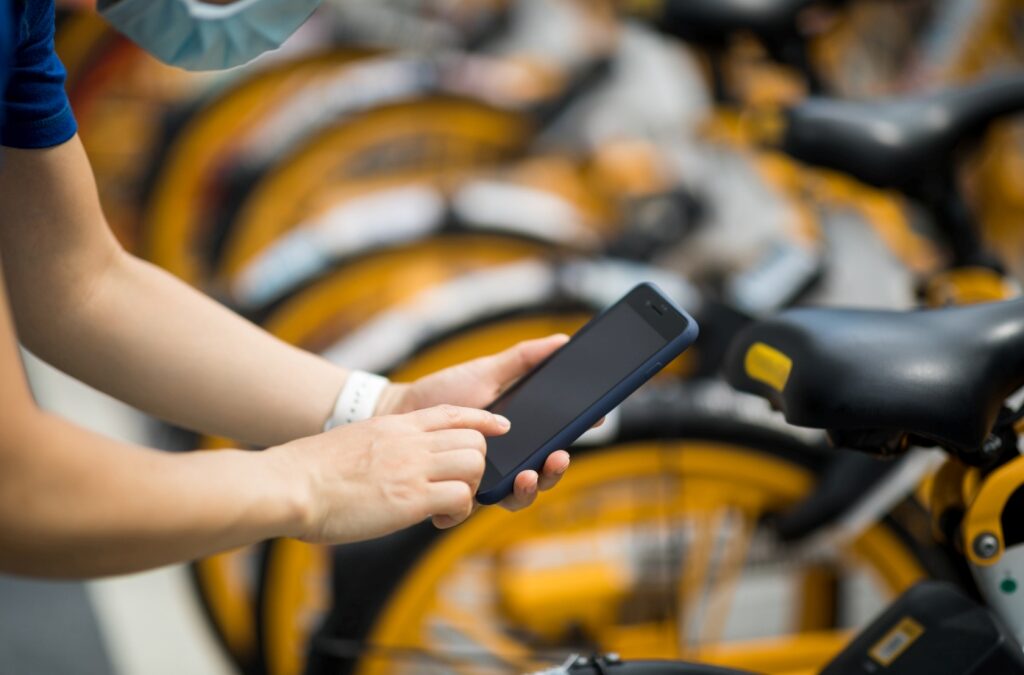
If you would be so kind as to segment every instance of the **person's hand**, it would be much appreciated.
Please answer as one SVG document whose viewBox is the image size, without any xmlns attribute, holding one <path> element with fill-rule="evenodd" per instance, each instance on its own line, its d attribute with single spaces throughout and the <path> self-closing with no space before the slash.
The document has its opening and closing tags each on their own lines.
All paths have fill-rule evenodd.
<svg viewBox="0 0 1024 675">
<path fill-rule="evenodd" d="M 444 403 L 479 408 L 489 405 L 506 389 L 568 341 L 568 336 L 559 334 L 539 339 L 524 341 L 500 353 L 465 362 L 436 372 L 409 383 L 393 383 L 383 394 L 377 408 L 377 414 L 402 413 Z M 538 492 L 552 488 L 559 480 L 569 466 L 570 456 L 565 450 L 558 450 L 548 457 L 540 474 L 532 470 L 523 471 L 515 479 L 513 493 L 500 504 L 513 511 L 527 507 L 536 499 Z M 435 519 L 435 524 L 441 527 L 455 525 L 443 519 Z"/>
<path fill-rule="evenodd" d="M 474 507 L 474 498 L 484 471 L 485 436 L 501 435 L 509 429 L 506 418 L 479 409 L 440 405 L 401 415 L 377 417 L 268 449 L 269 457 L 293 481 L 303 516 L 301 530 L 293 535 L 310 542 L 343 543 L 382 536 L 432 517 L 435 525 L 446 528 L 467 519 Z"/>
</svg>

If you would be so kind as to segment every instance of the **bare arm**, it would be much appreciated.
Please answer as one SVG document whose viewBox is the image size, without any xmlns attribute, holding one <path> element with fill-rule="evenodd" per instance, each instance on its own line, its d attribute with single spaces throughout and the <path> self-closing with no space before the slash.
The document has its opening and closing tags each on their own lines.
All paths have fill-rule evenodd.
<svg viewBox="0 0 1024 675">
<path fill-rule="evenodd" d="M 42 412 L 32 399 L 25 380 L 8 311 L 5 286 L 0 279 L 0 443 L 0 571 L 34 576 L 85 577 L 128 572 L 190 559 L 271 537 L 294 536 L 333 544 L 388 534 L 432 515 L 450 525 L 468 517 L 484 466 L 484 434 L 503 434 L 508 425 L 486 411 L 443 406 L 358 423 L 259 452 L 233 450 L 170 454 L 114 441 Z"/>
<path fill-rule="evenodd" d="M 167 274 L 124 253 L 103 220 L 92 174 L 78 138 L 46 151 L 4 149 L 0 167 L 0 376 L 5 384 L 0 390 L 0 571 L 47 576 L 91 576 L 126 572 L 193 558 L 270 537 L 291 536 L 332 543 L 376 537 L 431 517 L 438 526 L 452 526 L 469 516 L 484 467 L 485 436 L 505 433 L 508 422 L 482 410 L 437 404 L 455 399 L 465 405 L 481 405 L 560 345 L 564 338 L 530 342 L 389 390 L 377 412 L 393 413 L 317 435 L 348 373 L 272 337 Z M 24 343 L 46 361 L 115 396 L 185 426 L 268 445 L 298 438 L 260 453 L 229 450 L 210 453 L 165 454 L 102 437 L 40 411 L 31 398 L 20 363 L 12 312 Z M 569 462 L 566 453 L 554 453 L 542 473 L 523 472 L 505 506 L 519 509 L 556 481 Z"/>
<path fill-rule="evenodd" d="M 39 410 L 31 397 L 22 370 L 4 292 L 0 281 L 0 394 L 0 570 L 42 576 L 83 576 L 130 571 L 191 557 L 280 534 L 299 531 L 302 518 L 302 492 L 286 482 L 290 472 L 275 470 L 279 455 L 233 451 L 171 455 L 121 443 L 96 435 Z"/>
<path fill-rule="evenodd" d="M 18 332 L 26 347 L 60 369 L 116 397 L 167 420 L 194 429 L 268 446 L 319 432 L 348 373 L 314 355 L 281 342 L 165 272 L 124 252 L 110 233 L 101 210 L 91 169 L 77 135 L 64 145 L 44 150 L 4 149 L 0 169 L 0 248 Z"/>
</svg>

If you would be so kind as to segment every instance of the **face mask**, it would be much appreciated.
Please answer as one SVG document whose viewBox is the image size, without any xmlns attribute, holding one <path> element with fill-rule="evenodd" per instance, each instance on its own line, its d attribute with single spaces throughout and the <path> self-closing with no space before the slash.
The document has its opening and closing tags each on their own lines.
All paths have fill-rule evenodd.
<svg viewBox="0 0 1024 675">
<path fill-rule="evenodd" d="M 113 0 L 100 0 L 100 13 L 112 26 L 163 62 L 189 70 L 211 70 L 228 68 L 243 64 L 265 52 L 279 47 L 309 16 L 321 0 L 237 0 L 225 5 L 215 5 L 193 0 Z"/>
</svg>

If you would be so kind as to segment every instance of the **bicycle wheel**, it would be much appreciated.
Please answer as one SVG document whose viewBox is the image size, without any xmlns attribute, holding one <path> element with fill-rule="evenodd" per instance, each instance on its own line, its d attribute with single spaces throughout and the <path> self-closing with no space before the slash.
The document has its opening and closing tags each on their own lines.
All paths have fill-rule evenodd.
<svg viewBox="0 0 1024 675">
<path fill-rule="evenodd" d="M 353 181 L 394 180 L 403 176 L 421 176 L 428 172 L 436 181 L 460 175 L 470 168 L 486 165 L 509 157 L 523 149 L 530 131 L 528 121 L 523 117 L 464 98 L 438 96 L 380 106 L 346 122 L 328 127 L 291 149 L 289 156 L 266 170 L 237 206 L 236 227 L 255 240 L 266 242 L 276 239 L 292 224 L 299 222 L 326 190 L 348 185 Z"/>
<path fill-rule="evenodd" d="M 446 671 L 454 663 L 498 666 L 498 672 L 531 670 L 550 658 L 578 649 L 608 649 L 631 657 L 700 658 L 727 665 L 781 672 L 823 664 L 843 643 L 846 633 L 818 634 L 767 645 L 728 648 L 723 638 L 762 637 L 838 629 L 835 587 L 863 585 L 866 576 L 879 604 L 929 573 L 925 552 L 896 521 L 878 524 L 839 557 L 842 562 L 786 563 L 784 552 L 769 552 L 761 517 L 796 502 L 812 487 L 818 457 L 759 430 L 750 430 L 762 443 L 736 438 L 730 441 L 703 434 L 638 441 L 595 451 L 577 451 L 573 471 L 559 487 L 525 512 L 511 515 L 497 509 L 484 510 L 456 530 L 443 534 L 426 527 L 384 541 L 337 549 L 334 554 L 334 610 L 314 642 L 310 673 L 377 673 Z M 260 608 L 265 621 L 282 619 L 272 614 L 287 609 L 281 594 L 295 577 L 296 542 L 285 542 L 265 559 Z M 783 600 L 790 613 L 759 617 L 774 629 L 746 635 L 733 624 L 752 594 L 766 585 L 788 587 Z M 263 649 L 273 656 L 278 635 L 263 632 Z"/>
<path fill-rule="evenodd" d="M 736 540 L 763 549 L 769 533 L 760 517 L 786 508 L 806 495 L 827 458 L 818 448 L 761 425 L 737 424 L 735 416 L 710 416 L 695 397 L 694 407 L 664 409 L 660 414 L 624 409 L 620 445 L 596 451 L 577 450 L 571 479 L 521 515 L 486 509 L 458 529 L 439 534 L 427 525 L 380 540 L 334 550 L 334 607 L 315 644 L 311 672 L 429 672 L 431 662 L 445 673 L 468 661 L 528 670 L 540 666 L 535 657 L 579 648 L 618 651 L 627 655 L 668 657 L 693 656 L 670 639 L 686 624 L 704 623 L 723 633 L 729 624 L 720 607 L 712 618 L 694 615 L 692 600 L 686 613 L 675 613 L 659 598 L 679 596 L 683 576 L 666 568 L 685 546 L 670 543 L 658 548 L 658 523 L 686 521 L 683 516 L 706 515 L 700 537 L 708 538 L 706 524 L 725 512 L 744 535 Z M 912 537 L 910 524 L 893 521 L 876 525 L 849 550 L 837 553 L 837 562 L 812 561 L 789 572 L 791 623 L 775 627 L 780 634 L 807 633 L 797 640 L 748 652 L 747 658 L 774 660 L 779 670 L 824 662 L 842 644 L 843 634 L 809 632 L 835 629 L 841 604 L 834 591 L 868 580 L 879 602 L 926 575 L 943 571 L 941 556 Z M 271 543 L 260 576 L 260 641 L 270 674 L 300 673 L 310 625 L 323 601 L 305 597 L 307 545 L 288 540 Z M 482 327 L 425 349 L 395 374 L 409 377 L 498 349 L 521 338 L 549 332 L 555 325 L 537 317 Z M 653 582 L 614 554 L 580 562 L 579 551 L 629 552 L 652 563 L 661 576 Z M 755 577 L 758 569 L 784 568 L 784 550 L 749 565 L 731 563 L 733 584 Z M 722 640 L 706 637 L 698 654 L 737 666 L 749 665 L 738 651 L 713 653 L 708 649 Z M 531 550 L 548 559 L 577 560 L 534 573 L 526 561 Z M 705 597 L 710 579 L 690 578 L 688 597 Z M 452 600 L 483 599 L 483 606 L 451 608 Z M 908 504 L 899 513 L 912 520 L 922 514 Z M 667 490 L 666 485 L 686 483 L 685 491 Z"/>
<path fill-rule="evenodd" d="M 308 187 L 301 200 L 307 208 L 292 212 L 287 223 L 278 216 L 260 214 L 260 208 L 246 209 L 247 217 L 226 225 L 218 255 L 216 278 L 233 302 L 251 312 L 273 303 L 346 260 L 371 252 L 445 234 L 472 233 L 503 235 L 513 240 L 532 240 L 560 249 L 589 253 L 604 247 L 617 231 L 618 219 L 610 199 L 594 194 L 582 169 L 562 156 L 530 157 L 495 169 L 465 168 L 445 177 L 426 167 L 369 178 Z M 275 201 L 254 197 L 264 207 L 277 208 Z M 277 229 L 264 227 L 273 222 Z"/>
</svg>

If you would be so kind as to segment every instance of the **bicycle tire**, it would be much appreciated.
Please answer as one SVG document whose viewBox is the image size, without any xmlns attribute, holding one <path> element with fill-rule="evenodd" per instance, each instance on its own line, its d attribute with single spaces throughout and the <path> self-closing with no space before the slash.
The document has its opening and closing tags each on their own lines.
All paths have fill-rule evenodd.
<svg viewBox="0 0 1024 675">
<path fill-rule="evenodd" d="M 463 536 L 464 528 L 439 533 L 427 524 L 384 539 L 336 548 L 333 553 L 335 607 L 343 606 L 345 611 L 330 614 L 314 638 L 313 652 L 307 672 L 313 675 L 324 673 L 375 673 L 392 671 L 357 660 L 349 660 L 317 652 L 316 641 L 341 639 L 352 645 L 387 645 L 388 636 L 380 625 L 398 612 L 403 597 L 415 592 L 403 588 L 422 565 L 429 565 L 431 556 L 445 541 Z M 652 425 L 645 434 L 632 434 L 631 443 L 643 443 L 643 439 L 682 444 L 724 440 L 751 453 L 800 468 L 813 474 L 822 467 L 827 458 L 817 447 L 807 445 L 784 433 L 748 424 L 738 426 L 734 420 L 707 416 L 699 424 L 696 418 L 677 417 L 658 428 Z M 294 661 L 288 661 L 280 652 L 284 646 L 274 641 L 282 635 L 272 635 L 268 624 L 273 614 L 284 609 L 280 600 L 281 582 L 296 576 L 288 561 L 296 542 L 272 542 L 264 554 L 258 607 L 260 640 L 270 675 L 282 675 L 299 672 Z M 909 524 L 906 519 L 919 519 L 922 515 L 919 507 L 909 504 L 901 506 L 900 516 L 887 519 L 878 538 L 889 541 L 884 547 L 900 547 L 903 555 L 919 567 L 920 575 L 948 577 L 950 572 L 942 552 L 928 545 L 914 530 L 921 523 Z M 577 466 L 592 457 L 599 461 L 607 449 L 582 449 L 574 451 Z M 899 591 L 919 576 L 908 575 L 888 581 L 893 592 Z M 678 425 L 686 425 L 686 435 L 678 434 Z M 400 645 L 403 649 L 421 647 L 425 645 Z"/>
</svg>

